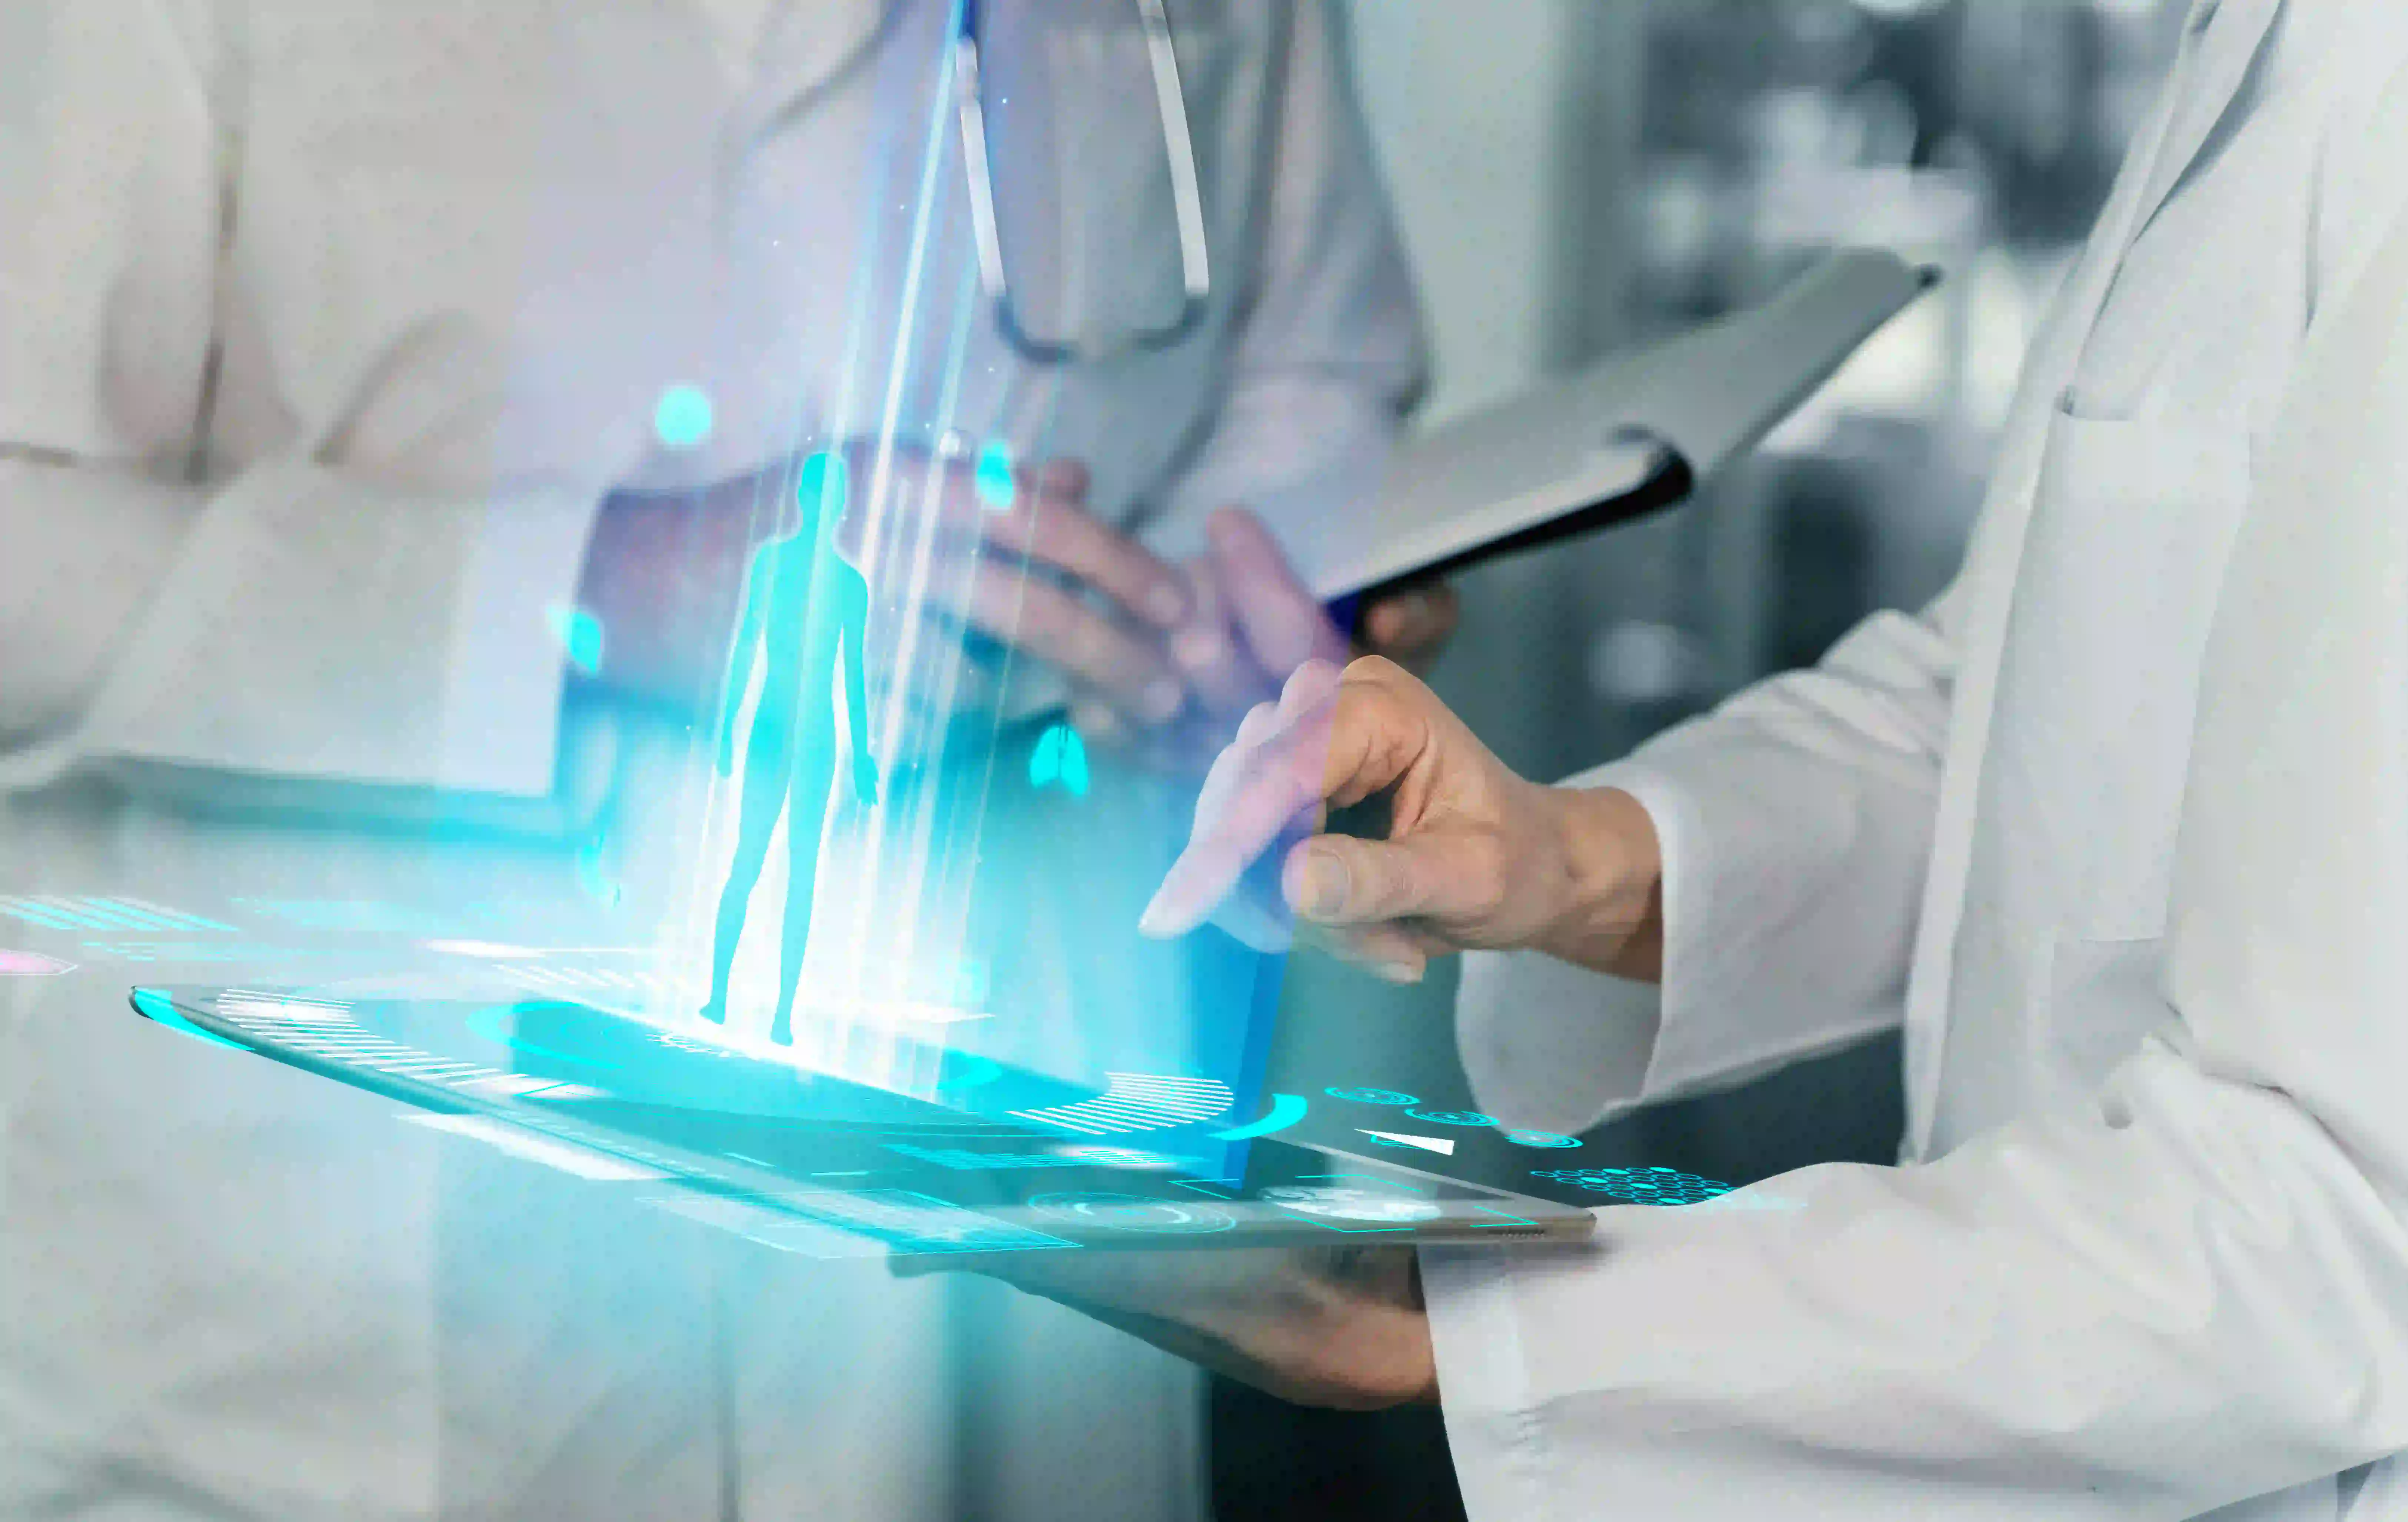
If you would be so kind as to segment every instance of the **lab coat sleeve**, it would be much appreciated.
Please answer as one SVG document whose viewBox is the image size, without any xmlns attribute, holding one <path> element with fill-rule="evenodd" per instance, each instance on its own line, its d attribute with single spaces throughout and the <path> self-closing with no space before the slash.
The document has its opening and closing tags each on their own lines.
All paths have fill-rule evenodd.
<svg viewBox="0 0 2408 1522">
<path fill-rule="evenodd" d="M 218 264 L 226 209 L 216 96 L 227 62 L 220 7 L 168 0 L 43 0 L 0 15 L 0 785 L 35 785 L 86 763 L 133 759 L 190 768 L 534 795 L 552 787 L 562 671 L 545 610 L 573 600 L 593 503 L 571 493 L 517 492 L 505 500 L 450 497 L 347 467 L 307 439 L 206 488 L 193 483 L 222 302 Z"/>
<path fill-rule="evenodd" d="M 1342 20 L 1326 0 L 1296 6 L 1285 59 L 1273 72 L 1275 133 L 1258 280 L 1242 296 L 1226 392 L 1211 427 L 1166 494 L 1164 512 L 1149 528 L 1149 540 L 1168 553 L 1201 549 L 1206 516 L 1235 504 L 1254 510 L 1306 563 L 1321 563 L 1371 529 L 1364 518 L 1406 408 L 1420 393 L 1426 366 L 1419 309 L 1352 82 Z"/>
<path fill-rule="evenodd" d="M 1569 780 L 1567 787 L 1624 789 L 1646 808 L 1662 849 L 1665 962 L 1659 1010 L 1632 985 L 1528 952 L 1473 954 L 1465 958 L 1457 1006 L 1460 1052 L 1482 1106 L 1523 1124 L 1576 1131 L 1633 1105 L 1708 1091 L 1890 1027 L 1900 1019 L 1907 961 L 1932 831 L 1957 649 L 1961 582 L 1917 616 L 1885 611 L 1858 625 L 1814 668 L 1758 683 L 1710 714 L 1667 732 L 1622 761 Z"/>
<path fill-rule="evenodd" d="M 2160 988 L 2136 987 L 2128 1015 L 2149 1034 L 2092 1102 L 2027 1116 L 1920 1168 L 1814 1168 L 1691 1210 L 1607 1210 L 1596 1245 L 1544 1256 L 1428 1254 L 1425 1271 L 1455 1453 L 1473 1517 L 1779 1516 L 1791 1519 L 2179 1518 L 2309 1482 L 2408 1448 L 2408 1125 L 2398 1093 L 2408 1057 L 2408 224 L 2403 224 L 2339 311 L 2319 315 L 2236 547 L 2205 664 Z"/>
</svg>

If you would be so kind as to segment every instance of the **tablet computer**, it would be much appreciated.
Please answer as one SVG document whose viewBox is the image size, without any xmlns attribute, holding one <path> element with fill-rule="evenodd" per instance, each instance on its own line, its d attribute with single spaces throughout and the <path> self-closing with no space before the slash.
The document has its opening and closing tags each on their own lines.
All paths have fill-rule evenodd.
<svg viewBox="0 0 2408 1522">
<path fill-rule="evenodd" d="M 878 1062 L 897 1086 L 873 1086 L 580 1003 L 536 998 L 504 1001 L 334 998 L 273 989 L 136 989 L 134 1008 L 153 1021 L 414 1106 L 423 1123 L 467 1134 L 585 1177 L 624 1183 L 653 1204 L 788 1251 L 826 1257 L 1068 1248 L 1260 1246 L 1368 1239 L 1467 1242 L 1582 1239 L 1594 1226 L 1589 1210 L 1458 1176 L 1456 1140 L 1401 1129 L 1446 1130 L 1464 1118 L 1395 1120 L 1377 1091 L 1335 1091 L 1328 1107 L 1360 1109 L 1359 1145 L 1301 1144 L 1269 1133 L 1304 1118 L 1288 1096 L 1261 1122 L 1235 1124 L 1224 1084 L 1179 1075 L 1113 1074 L 1097 1089 L 878 1032 Z"/>
</svg>

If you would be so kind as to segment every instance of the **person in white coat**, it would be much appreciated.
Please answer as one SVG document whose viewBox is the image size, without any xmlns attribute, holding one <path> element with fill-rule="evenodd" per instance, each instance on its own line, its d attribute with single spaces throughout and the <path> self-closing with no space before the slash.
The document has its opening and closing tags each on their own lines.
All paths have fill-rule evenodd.
<svg viewBox="0 0 2408 1522">
<path fill-rule="evenodd" d="M 447 0 L 36 0 L 0 8 L 0 891 L 457 902 L 576 894 L 566 845 L 594 829 L 605 777 L 686 744 L 619 700 L 708 702 L 748 554 L 794 456 L 866 436 L 908 454 L 959 436 L 1065 466 L 1024 473 L 1012 510 L 979 520 L 1100 592 L 1114 614 L 1032 627 L 959 611 L 1063 668 L 1096 731 L 1143 728 L 1166 705 L 1225 709 L 1335 636 L 1286 600 L 1248 604 L 1280 537 L 1368 489 L 1422 366 L 1417 322 L 1325 0 L 1171 7 L 1214 276 L 1202 319 L 1182 341 L 1094 365 L 1039 365 L 1004 341 L 977 294 L 949 75 L 954 7 L 939 0 L 736 0 L 536 7 Z M 394 1129 L 385 1108 L 188 1042 L 124 1014 L 125 984 L 289 978 L 281 965 L 109 965 L 8 987 L 0 1054 L 0 1515 L 366 1517 L 860 1515 L 1196 1515 L 1197 1388 L 1187 1371 L 1007 1304 L 710 1262 L 711 1249 Z M 1054 179 L 998 162 L 998 194 L 1025 208 L 1032 183 L 1063 194 L 1055 256 L 1111 254 L 1084 273 L 1101 299 L 1146 300 L 1179 271 L 1160 143 L 1107 128 L 1152 89 L 1131 5 L 991 7 L 989 51 L 1052 48 Z M 599 615 L 605 644 L 593 680 L 566 674 L 555 622 L 571 604 Z M 318 824 L 250 825 L 170 805 L 302 809 Z M 1399 603 L 1377 629 L 1413 644 L 1444 612 Z M 527 845 L 464 841 L 458 824 L 505 825 Z M 947 1318 L 981 1326 L 968 1383 Z"/>
<path fill-rule="evenodd" d="M 2199 0 L 2167 93 L 2036 346 L 1961 577 L 1930 609 L 1870 619 L 1813 669 L 1774 679 L 1601 770 L 1549 789 L 1512 777 L 1416 682 L 1379 662 L 1300 673 L 1280 707 L 1250 719 L 1152 916 L 1165 933 L 1192 925 L 1294 810 L 1398 786 L 1392 840 L 1310 840 L 1284 865 L 1300 920 L 1402 977 L 1437 953 L 1469 947 L 1460 1039 L 1484 1110 L 1554 1127 L 1728 1083 L 1904 1019 L 1910 1125 L 1898 1167 L 1819 1166 L 1689 1209 L 1605 1208 L 1586 1247 L 1303 1257 L 1026 1264 L 996 1271 L 1278 1388 L 1344 1403 L 1440 1399 L 1472 1517 L 2323 1519 L 2408 1518 L 2408 1130 L 2398 1094 L 2408 1078 L 2408 15 L 2361 0 Z M 1600 972 L 1662 980 L 1656 1029 L 1593 1033 Z"/>
</svg>

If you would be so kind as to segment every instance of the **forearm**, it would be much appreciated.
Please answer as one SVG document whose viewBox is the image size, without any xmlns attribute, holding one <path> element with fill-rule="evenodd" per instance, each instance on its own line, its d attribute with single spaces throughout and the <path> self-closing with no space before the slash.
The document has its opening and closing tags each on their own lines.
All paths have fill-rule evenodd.
<svg viewBox="0 0 2408 1522">
<path fill-rule="evenodd" d="M 21 737 L 53 731 L 70 722 L 96 687 L 136 616 L 169 571 L 183 535 L 203 508 L 200 491 L 158 481 L 126 471 L 57 465 L 0 456 L 0 737 Z"/>
<path fill-rule="evenodd" d="M 698 495 L 615 494 L 605 501 L 596 518 L 580 585 L 580 603 L 604 628 L 603 654 L 593 680 L 619 696 L 691 711 L 707 711 L 725 673 L 726 636 L 735 622 L 752 553 L 758 544 L 793 526 L 788 514 L 759 511 L 752 491 L 724 489 Z"/>
<path fill-rule="evenodd" d="M 69 618 L 12 596 L 39 652 L 50 627 L 72 634 L 90 670 L 41 723 L 42 741 L 11 755 L 6 785 L 36 785 L 85 763 L 137 762 L 196 770 L 527 796 L 549 794 L 555 777 L 561 659 L 545 627 L 545 609 L 570 601 L 593 510 L 572 495 L 532 493 L 505 501 L 407 491 L 306 461 L 261 463 L 206 494 L 128 481 L 113 467 L 76 463 L 47 478 L 63 499 L 10 542 L 32 548 L 64 577 L 92 554 L 77 538 L 96 519 L 91 504 L 140 495 L 149 506 L 107 531 L 126 546 L 119 581 Z M 22 503 L 29 489 L 21 480 L 7 495 Z"/>
</svg>

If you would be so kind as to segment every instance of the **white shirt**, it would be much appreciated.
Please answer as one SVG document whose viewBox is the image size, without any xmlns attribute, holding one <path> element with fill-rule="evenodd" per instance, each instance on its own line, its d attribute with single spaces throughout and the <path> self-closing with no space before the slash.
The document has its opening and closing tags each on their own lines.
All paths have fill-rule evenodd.
<svg viewBox="0 0 2408 1522">
<path fill-rule="evenodd" d="M 575 900 L 566 852 L 290 825 L 254 828 L 43 783 L 74 768 L 147 763 L 143 782 L 225 773 L 544 798 L 556 777 L 561 657 L 544 614 L 574 593 L 594 504 L 609 489 L 708 483 L 854 431 L 924 439 L 946 427 L 1094 464 L 1096 510 L 1179 553 L 1206 508 L 1248 501 L 1287 527 L 1370 478 L 1420 365 L 1413 308 L 1323 2 L 1173 5 L 1212 223 L 1215 303 L 1191 343 L 1096 372 L 1033 371 L 1005 352 L 977 304 L 948 96 L 939 90 L 948 5 L 903 0 L 886 34 L 873 0 L 516 3 L 468 0 L 12 0 L 0 6 L 0 892 L 129 892 L 168 899 Z M 123 1009 L 125 983 L 225 982 L 226 964 L 114 966 L 0 991 L 0 1514 L 307 1519 L 717 1516 L 724 1486 L 743 1515 L 893 1518 L 982 1515 L 1189 1518 L 1201 1504 L 1197 1386 L 1183 1365 L 996 1285 L 912 1285 L 711 1241 L 391 1121 L 391 1105 L 143 1025 Z M 1176 269 L 1127 134 L 1074 133 L 1051 161 L 1082 187 L 1077 246 L 1122 250 L 1132 280 Z M 689 453 L 654 439 L 653 405 L 673 381 L 707 389 L 717 429 Z M 780 108 L 816 88 L 819 102 L 777 131 Z M 1016 7 L 990 7 L 1008 51 Z"/>
<path fill-rule="evenodd" d="M 539 7 L 365 0 L 99 0 L 12 7 L 0 22 L 0 734 L 49 739 L 10 765 L 21 779 L 106 757 L 524 795 L 552 787 L 560 659 L 544 613 L 573 596 L 593 506 L 615 485 L 666 489 L 734 477 L 790 452 L 869 433 L 927 443 L 949 429 L 1092 463 L 1096 510 L 1175 554 L 1196 547 L 1203 511 L 1237 500 L 1301 533 L 1370 483 L 1421 360 L 1413 304 L 1322 4 L 1192 7 L 1176 19 L 1216 276 L 1202 332 L 1169 351 L 1068 371 L 1019 362 L 978 302 L 950 93 L 937 90 L 951 8 L 933 0 L 810 5 L 724 0 L 707 7 Z M 1127 91 L 1153 91 L 1129 14 L 1103 0 L 1055 0 L 990 39 L 999 64 L 1041 44 L 1054 94 L 1031 146 L 996 165 L 1010 263 L 1030 291 L 1076 288 L 1101 322 L 1137 313 L 1178 273 L 1161 143 L 1124 131 Z M 652 437 L 655 401 L 679 381 L 712 396 L 717 429 L 703 449 L 677 453 Z"/>
<path fill-rule="evenodd" d="M 1465 976 L 1461 1039 L 1485 1107 L 1555 1125 L 1727 1083 L 1905 1019 L 1910 1131 L 1899 1168 L 1818 1167 L 1696 1210 L 1605 1210 L 1595 1247 L 1524 1257 L 1430 1254 L 1426 1272 L 1450 1429 L 1474 1517 L 2098 1518 L 2408 1516 L 2408 1483 L 2384 1456 L 2408 1449 L 2407 1137 L 2399 1130 L 2401 826 L 2399 524 L 2402 204 L 2408 197 L 2408 19 L 2387 4 L 2211 0 L 2198 7 L 2169 93 L 2033 352 L 1989 499 L 1958 582 L 1923 614 L 1870 619 L 1815 668 L 1768 682 L 1582 783 L 1630 788 L 1664 838 L 1667 951 L 1660 1032 L 1579 1097 L 1548 1072 L 1599 1005 L 1588 976 L 1526 957 L 1476 957 Z"/>
</svg>

